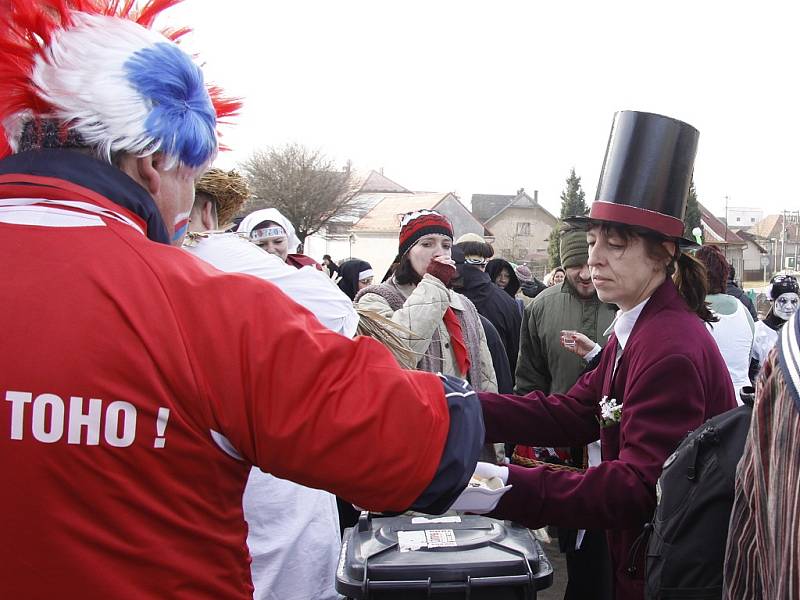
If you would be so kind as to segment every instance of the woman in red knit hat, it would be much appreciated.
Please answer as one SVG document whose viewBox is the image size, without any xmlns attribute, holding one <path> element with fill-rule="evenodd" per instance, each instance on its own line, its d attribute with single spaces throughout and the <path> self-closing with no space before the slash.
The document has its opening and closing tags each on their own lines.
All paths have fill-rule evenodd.
<svg viewBox="0 0 800 600">
<path fill-rule="evenodd" d="M 404 340 L 415 355 L 413 359 L 397 357 L 406 368 L 442 373 L 467 379 L 478 391 L 497 391 L 496 378 L 482 325 L 475 306 L 465 297 L 449 288 L 451 281 L 457 274 L 451 255 L 453 232 L 451 223 L 442 215 L 430 209 L 403 214 L 399 239 L 399 250 L 396 270 L 384 283 L 368 287 L 360 291 L 355 299 L 359 308 L 372 310 L 400 325 L 408 332 Z"/>
</svg>

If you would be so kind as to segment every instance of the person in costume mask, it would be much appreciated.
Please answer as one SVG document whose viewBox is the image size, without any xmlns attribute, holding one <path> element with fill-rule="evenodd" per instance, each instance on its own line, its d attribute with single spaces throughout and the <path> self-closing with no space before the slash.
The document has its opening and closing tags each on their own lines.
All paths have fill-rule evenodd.
<svg viewBox="0 0 800 600">
<path fill-rule="evenodd" d="M 797 280 L 793 275 L 780 275 L 773 276 L 770 282 L 767 294 L 770 300 L 770 309 L 765 318 L 755 324 L 755 332 L 751 356 L 750 369 L 751 380 L 754 380 L 761 366 L 765 363 L 767 356 L 776 343 L 779 331 L 797 310 L 800 303 L 800 288 Z"/>
</svg>

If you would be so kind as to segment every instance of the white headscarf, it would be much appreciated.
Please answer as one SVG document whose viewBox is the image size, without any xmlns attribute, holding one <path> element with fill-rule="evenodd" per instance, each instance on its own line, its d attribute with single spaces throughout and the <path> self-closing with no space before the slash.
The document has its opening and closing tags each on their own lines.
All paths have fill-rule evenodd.
<svg viewBox="0 0 800 600">
<path fill-rule="evenodd" d="M 296 253 L 300 242 L 299 238 L 296 236 L 295 229 L 291 222 L 275 208 L 268 208 L 255 211 L 246 216 L 239 225 L 237 232 L 245 233 L 249 236 L 257 225 L 265 221 L 271 221 L 280 225 L 285 231 L 288 238 L 288 246 L 290 254 Z"/>
</svg>

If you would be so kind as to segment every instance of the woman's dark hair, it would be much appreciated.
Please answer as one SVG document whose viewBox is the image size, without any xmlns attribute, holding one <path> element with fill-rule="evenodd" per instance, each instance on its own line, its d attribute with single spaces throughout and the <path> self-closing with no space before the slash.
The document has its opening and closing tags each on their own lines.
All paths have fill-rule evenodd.
<svg viewBox="0 0 800 600">
<path fill-rule="evenodd" d="M 721 250 L 715 245 L 705 245 L 698 249 L 694 256 L 705 265 L 708 281 L 709 293 L 714 294 L 724 293 L 726 289 L 730 270 L 730 266 Z"/>
<path fill-rule="evenodd" d="M 614 234 L 626 242 L 637 236 L 643 240 L 648 255 L 652 260 L 661 261 L 671 259 L 666 270 L 667 276 L 672 276 L 679 293 L 691 311 L 698 315 L 704 322 L 715 322 L 719 320 L 710 310 L 706 301 L 708 286 L 705 265 L 692 256 L 681 251 L 676 241 L 651 230 L 638 227 L 605 223 L 600 223 L 600 227 L 605 235 Z M 662 244 L 664 241 L 675 241 L 676 249 L 676 254 L 670 257 Z"/>
<path fill-rule="evenodd" d="M 415 271 L 411 263 L 408 252 L 401 257 L 398 265 L 394 272 L 394 277 L 398 284 L 405 285 L 409 284 L 416 285 L 420 283 L 421 279 L 420 275 Z"/>
</svg>

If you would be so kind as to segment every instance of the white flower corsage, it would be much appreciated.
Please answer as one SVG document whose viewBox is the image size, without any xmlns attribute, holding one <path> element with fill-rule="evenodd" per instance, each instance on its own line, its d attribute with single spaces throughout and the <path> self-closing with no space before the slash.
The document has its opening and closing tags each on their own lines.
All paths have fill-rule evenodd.
<svg viewBox="0 0 800 600">
<path fill-rule="evenodd" d="M 599 403 L 600 409 L 600 416 L 599 420 L 601 427 L 607 427 L 619 423 L 621 419 L 621 415 L 623 407 L 622 404 L 618 404 L 614 398 L 610 399 L 606 396 L 603 397 Z"/>
</svg>

